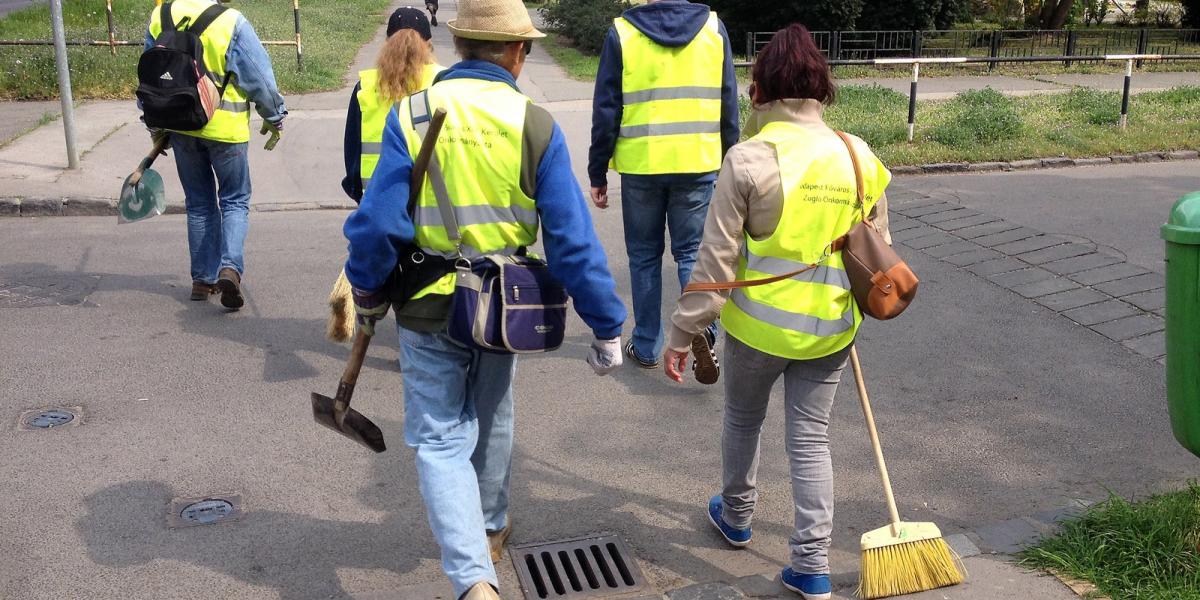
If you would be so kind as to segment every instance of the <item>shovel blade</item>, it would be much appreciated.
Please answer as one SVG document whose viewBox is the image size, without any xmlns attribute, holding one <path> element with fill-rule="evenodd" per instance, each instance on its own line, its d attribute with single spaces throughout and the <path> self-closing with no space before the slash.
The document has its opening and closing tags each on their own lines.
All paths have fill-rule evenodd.
<svg viewBox="0 0 1200 600">
<path fill-rule="evenodd" d="M 118 223 L 130 223 L 150 218 L 162 214 L 166 207 L 164 183 L 160 175 L 152 169 L 146 169 L 138 183 L 131 183 L 132 175 L 125 180 L 122 187 L 118 204 Z"/>
<path fill-rule="evenodd" d="M 377 453 L 383 453 L 386 449 L 382 432 L 378 426 L 353 408 L 349 408 L 343 421 L 343 427 L 338 426 L 334 413 L 335 399 L 314 392 L 311 395 L 314 420 L 319 424 L 331 429 Z"/>
</svg>

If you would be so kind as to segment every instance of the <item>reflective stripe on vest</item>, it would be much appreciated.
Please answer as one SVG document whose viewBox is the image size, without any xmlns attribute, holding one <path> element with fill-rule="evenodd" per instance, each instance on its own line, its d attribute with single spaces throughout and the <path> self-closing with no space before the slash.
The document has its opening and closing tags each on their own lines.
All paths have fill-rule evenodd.
<svg viewBox="0 0 1200 600">
<path fill-rule="evenodd" d="M 623 67 L 622 80 L 622 119 L 612 163 L 617 172 L 632 174 L 700 173 L 719 170 L 721 161 L 721 141 L 720 132 L 724 45 L 716 13 L 712 12 L 705 25 L 687 45 L 673 48 L 660 45 L 644 34 L 622 16 L 613 21 L 620 41 Z"/>
<path fill-rule="evenodd" d="M 511 254 L 536 242 L 539 220 L 534 200 L 522 191 L 520 180 L 525 116 L 529 99 L 505 83 L 463 78 L 440 81 L 428 90 L 428 111 L 445 107 L 447 115 L 435 149 L 462 240 L 462 254 L 469 258 L 491 253 Z M 455 245 L 449 240 L 428 176 L 419 195 L 415 214 L 416 244 L 428 253 L 454 257 Z M 419 154 L 422 140 L 413 123 L 413 95 L 397 104 L 399 120 L 412 156 Z M 452 273 L 421 293 L 449 293 L 453 285 Z"/>
<path fill-rule="evenodd" d="M 217 108 L 204 128 L 193 131 L 179 131 L 178 133 L 226 143 L 248 143 L 250 136 L 250 108 L 247 96 L 236 86 L 236 78 L 231 78 L 225 89 Z M 203 57 L 206 68 L 212 73 L 218 86 L 225 81 L 226 69 L 226 57 L 240 14 L 237 10 L 227 9 L 208 26 L 200 36 L 204 52 Z M 193 23 L 202 12 L 214 4 L 208 0 L 172 0 L 172 17 L 177 26 L 186 19 Z M 152 10 L 149 30 L 151 37 L 157 38 L 162 31 L 161 5 Z"/>
<path fill-rule="evenodd" d="M 737 272 L 740 281 L 790 273 L 816 262 L 818 266 L 783 281 L 734 290 L 722 311 L 722 324 L 733 337 L 765 353 L 796 360 L 814 359 L 837 352 L 852 342 L 863 317 L 853 299 L 841 252 L 825 255 L 828 244 L 860 220 L 854 184 L 854 172 L 844 145 L 836 136 L 818 134 L 792 123 L 772 122 L 753 138 L 775 147 L 784 197 L 780 220 L 773 235 L 758 241 L 746 234 Z M 863 163 L 866 212 L 870 212 L 886 187 L 891 176 L 865 145 L 856 141 Z"/>
<path fill-rule="evenodd" d="M 360 111 L 360 175 L 363 190 L 367 188 L 368 183 L 378 163 L 387 117 L 395 103 L 380 96 L 378 68 L 360 71 L 360 89 L 356 97 Z M 421 89 L 426 89 L 431 85 L 435 76 L 446 68 L 436 64 L 429 64 L 424 67 L 421 83 Z"/>
</svg>

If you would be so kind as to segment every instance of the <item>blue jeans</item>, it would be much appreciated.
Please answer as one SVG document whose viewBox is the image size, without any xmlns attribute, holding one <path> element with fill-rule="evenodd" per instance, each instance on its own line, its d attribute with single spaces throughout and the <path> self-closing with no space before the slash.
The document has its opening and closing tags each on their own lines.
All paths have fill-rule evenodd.
<svg viewBox="0 0 1200 600">
<path fill-rule="evenodd" d="M 230 144 L 179 134 L 171 134 L 171 144 L 185 197 L 192 280 L 206 283 L 215 283 L 220 268 L 232 268 L 240 274 L 244 271 L 243 248 L 247 231 L 251 186 L 246 143 Z"/>
<path fill-rule="evenodd" d="M 656 183 L 649 178 L 622 176 L 621 191 L 625 241 L 629 263 L 635 324 L 632 339 L 635 356 L 648 361 L 655 361 L 662 350 L 662 257 L 665 249 L 664 232 L 669 229 L 672 255 L 676 264 L 680 290 L 688 283 L 701 240 L 708 207 L 714 188 L 713 182 L 678 184 Z"/>
<path fill-rule="evenodd" d="M 511 386 L 516 365 L 515 355 L 483 353 L 460 346 L 443 333 L 420 333 L 400 327 L 399 332 L 405 402 L 405 443 L 416 451 L 416 468 L 430 526 L 441 549 L 443 570 L 453 585 L 456 598 L 481 580 L 499 587 L 485 533 L 506 526 L 513 439 L 513 398 Z"/>
</svg>

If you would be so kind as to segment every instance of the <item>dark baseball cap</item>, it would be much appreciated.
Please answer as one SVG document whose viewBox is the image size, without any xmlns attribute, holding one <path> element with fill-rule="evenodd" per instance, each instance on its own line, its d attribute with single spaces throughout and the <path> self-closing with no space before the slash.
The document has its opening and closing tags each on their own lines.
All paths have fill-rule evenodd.
<svg viewBox="0 0 1200 600">
<path fill-rule="evenodd" d="M 387 34 L 389 37 L 399 30 L 406 29 L 410 29 L 414 30 L 425 40 L 430 40 L 432 35 L 429 22 L 423 11 L 414 7 L 400 7 L 393 12 L 388 20 L 387 29 Z"/>
</svg>

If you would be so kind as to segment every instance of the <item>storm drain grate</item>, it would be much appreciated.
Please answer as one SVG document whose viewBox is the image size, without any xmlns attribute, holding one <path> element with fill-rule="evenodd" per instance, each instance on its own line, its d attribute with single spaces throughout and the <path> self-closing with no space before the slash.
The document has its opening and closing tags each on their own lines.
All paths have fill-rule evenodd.
<svg viewBox="0 0 1200 600">
<path fill-rule="evenodd" d="M 623 541 L 615 535 L 605 535 L 514 547 L 510 551 L 526 600 L 539 600 L 593 596 L 634 591 L 641 588 L 644 582 L 641 572 Z"/>
<path fill-rule="evenodd" d="M 234 494 L 216 495 L 195 498 L 182 498 L 172 501 L 170 510 L 168 514 L 168 524 L 173 527 L 185 527 L 205 525 L 210 525 L 236 519 L 242 513 L 241 499 L 240 495 Z"/>
<path fill-rule="evenodd" d="M 82 407 L 60 407 L 56 408 L 35 409 L 22 414 L 18 423 L 18 428 L 24 430 L 44 430 L 67 426 L 75 426 L 79 424 Z"/>
</svg>

